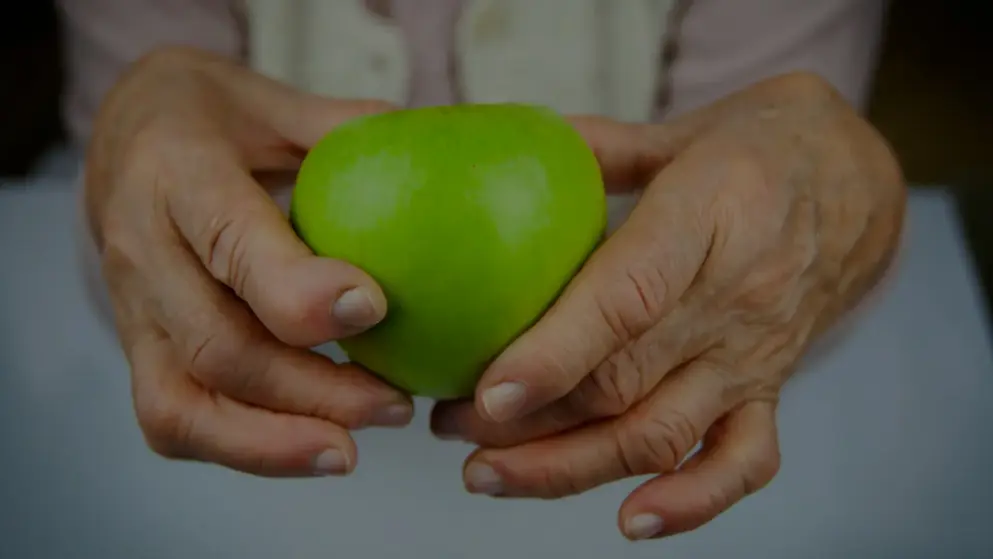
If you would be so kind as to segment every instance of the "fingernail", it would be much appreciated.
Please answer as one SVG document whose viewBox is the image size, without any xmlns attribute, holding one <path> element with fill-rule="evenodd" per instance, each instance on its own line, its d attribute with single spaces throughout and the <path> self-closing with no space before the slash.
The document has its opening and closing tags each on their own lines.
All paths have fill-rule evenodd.
<svg viewBox="0 0 993 559">
<path fill-rule="evenodd" d="M 524 405 L 526 396 L 526 386 L 519 382 L 504 382 L 484 391 L 482 397 L 483 405 L 490 418 L 496 421 L 505 421 L 513 418 Z"/>
<path fill-rule="evenodd" d="M 370 422 L 371 425 L 385 427 L 396 427 L 408 425 L 413 417 L 413 407 L 407 404 L 393 404 L 376 411 L 372 416 Z"/>
<path fill-rule="evenodd" d="M 320 453 L 314 460 L 313 468 L 316 475 L 343 475 L 348 473 L 349 467 L 349 462 L 345 454 L 336 449 L 327 449 Z"/>
<path fill-rule="evenodd" d="M 632 540 L 641 540 L 651 538 L 661 534 L 663 527 L 663 522 L 662 518 L 654 514 L 639 514 L 628 519 L 625 525 L 625 532 L 628 538 Z"/>
<path fill-rule="evenodd" d="M 346 291 L 337 298 L 332 307 L 332 317 L 346 325 L 358 328 L 367 328 L 373 326 L 381 320 L 383 315 L 381 305 L 377 304 L 377 299 L 366 287 L 357 287 Z"/>
<path fill-rule="evenodd" d="M 503 486 L 501 478 L 493 468 L 486 464 L 477 462 L 469 465 L 465 471 L 465 482 L 468 490 L 473 493 L 484 494 L 492 496 L 499 495 L 503 490 Z"/>
</svg>

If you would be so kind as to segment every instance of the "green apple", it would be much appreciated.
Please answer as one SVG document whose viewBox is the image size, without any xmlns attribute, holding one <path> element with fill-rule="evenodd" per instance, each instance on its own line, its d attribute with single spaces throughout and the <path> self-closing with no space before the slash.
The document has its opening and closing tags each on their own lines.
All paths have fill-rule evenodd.
<svg viewBox="0 0 993 559">
<path fill-rule="evenodd" d="M 403 110 L 355 119 L 333 130 L 310 151 L 301 167 L 291 204 L 291 218 L 298 235 L 319 255 L 343 260 L 361 268 L 378 281 L 388 299 L 386 319 L 370 331 L 339 342 L 351 360 L 372 370 L 392 384 L 414 394 L 444 400 L 470 396 L 487 364 L 544 313 L 601 240 L 606 226 L 606 198 L 599 165 L 588 144 L 566 120 L 547 108 L 518 104 L 483 104 Z"/>
</svg>

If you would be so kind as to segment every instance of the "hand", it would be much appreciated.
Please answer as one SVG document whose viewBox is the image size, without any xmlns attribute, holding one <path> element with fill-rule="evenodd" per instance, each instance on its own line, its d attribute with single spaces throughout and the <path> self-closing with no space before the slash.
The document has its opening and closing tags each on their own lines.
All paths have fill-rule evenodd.
<svg viewBox="0 0 993 559">
<path fill-rule="evenodd" d="M 86 198 L 88 214 L 102 258 L 120 340 L 131 366 L 134 404 L 139 423 L 151 448 L 166 457 L 207 461 L 264 476 L 345 475 L 356 465 L 356 449 L 347 429 L 370 425 L 404 425 L 412 418 L 412 403 L 406 397 L 354 365 L 339 365 L 307 348 L 364 330 L 381 320 L 386 311 L 385 297 L 372 279 L 347 263 L 316 257 L 295 235 L 284 215 L 254 177 L 257 172 L 296 169 L 307 149 L 335 125 L 354 116 L 390 108 L 385 103 L 327 100 L 295 91 L 221 58 L 189 49 L 166 49 L 140 60 L 110 93 L 96 124 L 87 163 Z"/>
<path fill-rule="evenodd" d="M 886 268 L 900 233 L 905 194 L 898 166 L 882 139 L 818 77 L 791 75 L 769 80 L 668 124 L 635 128 L 587 118 L 576 122 L 598 152 L 606 177 L 626 183 L 654 167 L 654 176 L 628 221 L 597 251 L 542 320 L 497 358 L 480 382 L 474 402 L 440 404 L 434 412 L 433 428 L 441 437 L 466 439 L 483 447 L 468 458 L 463 475 L 470 491 L 500 496 L 557 498 L 630 476 L 661 473 L 635 490 L 621 507 L 619 521 L 625 536 L 640 540 L 697 528 L 772 479 L 780 465 L 776 426 L 778 392 L 809 342 L 865 293 Z M 702 440 L 701 451 L 689 458 L 691 450 Z"/>
</svg>

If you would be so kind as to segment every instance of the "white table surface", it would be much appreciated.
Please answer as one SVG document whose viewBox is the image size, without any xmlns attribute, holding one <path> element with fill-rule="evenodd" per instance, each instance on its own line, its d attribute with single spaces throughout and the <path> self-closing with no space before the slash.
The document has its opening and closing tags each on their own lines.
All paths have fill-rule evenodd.
<svg viewBox="0 0 993 559">
<path fill-rule="evenodd" d="M 432 440 L 426 428 L 427 402 L 418 402 L 418 419 L 410 430 L 358 433 L 362 463 L 353 478 L 292 481 L 263 480 L 206 465 L 168 462 L 146 450 L 132 414 L 126 366 L 110 332 L 99 321 L 79 275 L 73 241 L 75 212 L 69 169 L 63 162 L 33 183 L 0 187 L 0 558 L 377 558 L 598 558 L 821 557 L 842 558 L 993 557 L 993 359 L 983 307 L 949 197 L 930 191 L 912 195 L 904 250 L 892 278 L 860 312 L 860 320 L 815 357 L 787 388 L 780 411 L 783 469 L 772 484 L 698 532 L 658 542 L 629 544 L 615 528 L 616 509 L 635 481 L 615 484 L 576 498 L 556 502 L 496 501 L 464 493 L 458 473 L 469 446 Z"/>
</svg>

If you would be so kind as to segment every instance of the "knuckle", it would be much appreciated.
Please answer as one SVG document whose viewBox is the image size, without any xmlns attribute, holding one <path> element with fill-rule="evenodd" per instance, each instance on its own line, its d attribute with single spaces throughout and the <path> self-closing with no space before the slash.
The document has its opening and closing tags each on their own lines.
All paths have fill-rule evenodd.
<svg viewBox="0 0 993 559">
<path fill-rule="evenodd" d="M 229 367 L 230 359 L 234 356 L 235 348 L 240 340 L 230 340 L 224 339 L 231 334 L 225 335 L 225 330 L 218 331 L 205 331 L 193 337 L 188 347 L 188 360 L 191 370 L 199 376 L 215 374 Z"/>
<path fill-rule="evenodd" d="M 630 305 L 630 313 L 632 317 L 633 327 L 642 333 L 660 320 L 664 311 L 663 306 L 669 287 L 660 267 L 653 265 L 646 265 L 633 270 L 629 269 L 626 273 L 629 288 L 628 292 L 632 294 Z"/>
<path fill-rule="evenodd" d="M 738 307 L 752 315 L 765 316 L 778 322 L 788 321 L 799 306 L 798 295 L 803 292 L 795 287 L 799 279 L 792 271 L 780 266 L 760 267 L 754 270 L 746 276 L 739 286 L 736 300 Z"/>
<path fill-rule="evenodd" d="M 728 395 L 737 396 L 736 404 L 749 400 L 776 401 L 778 390 L 787 375 L 795 369 L 797 360 L 808 344 L 813 324 L 811 320 L 806 320 L 801 323 L 785 322 L 765 314 L 758 317 L 752 317 L 750 324 L 738 324 L 729 328 L 723 343 L 725 353 L 730 354 L 726 359 L 734 359 L 739 363 L 734 369 L 728 368 L 724 375 L 726 379 L 725 390 Z"/>
<path fill-rule="evenodd" d="M 135 409 L 138 423 L 148 447 L 157 454 L 163 457 L 171 459 L 187 459 L 192 457 L 190 453 L 194 422 L 192 416 L 176 402 L 165 396 L 159 394 L 155 394 L 135 399 Z"/>
<path fill-rule="evenodd" d="M 717 485 L 710 488 L 706 495 L 706 504 L 701 510 L 701 517 L 710 518 L 730 508 L 733 503 L 732 492 L 726 487 L 721 485 Z"/>
<path fill-rule="evenodd" d="M 781 465 L 781 455 L 777 449 L 772 450 L 764 453 L 753 461 L 749 468 L 743 470 L 742 479 L 743 495 L 750 495 L 766 486 L 779 472 Z"/>
<path fill-rule="evenodd" d="M 171 153 L 177 149 L 175 141 L 173 128 L 169 126 L 165 116 L 152 116 L 131 135 L 127 145 L 123 147 L 122 166 L 128 172 L 123 175 L 128 178 L 158 172 L 161 168 L 160 163 Z"/>
<path fill-rule="evenodd" d="M 307 416 L 321 418 L 332 422 L 346 429 L 358 429 L 368 426 L 375 412 L 375 408 L 359 399 L 346 402 L 340 398 L 314 397 L 305 401 L 297 400 L 282 402 L 282 407 L 295 408 Z M 244 384 L 249 386 L 255 384 L 259 384 L 260 375 L 256 375 L 254 379 L 248 379 Z M 368 401 L 374 401 L 371 397 Z"/>
<path fill-rule="evenodd" d="M 718 201 L 724 214 L 741 218 L 754 215 L 785 215 L 788 209 L 789 198 L 781 196 L 781 181 L 774 181 L 767 171 L 759 153 L 754 152 L 752 147 L 743 146 L 728 149 L 722 162 L 724 187 L 733 189 L 733 195 L 720 197 Z M 772 219 L 767 225 L 770 229 L 781 227 L 782 223 Z"/>
<path fill-rule="evenodd" d="M 624 477 L 633 477 L 645 473 L 645 468 L 644 461 L 639 459 L 632 454 L 632 447 L 627 441 L 625 437 L 618 433 L 614 438 L 614 451 L 616 463 Z"/>
<path fill-rule="evenodd" d="M 213 276 L 233 289 L 239 295 L 243 294 L 249 279 L 249 270 L 246 264 L 247 243 L 246 238 L 250 230 L 251 213 L 236 205 L 223 213 L 212 217 L 205 223 L 201 232 L 196 235 L 198 250 L 204 263 Z"/>
<path fill-rule="evenodd" d="M 721 151 L 721 175 L 715 187 L 721 189 L 707 203 L 703 213 L 712 226 L 711 252 L 720 257 L 710 260 L 719 264 L 712 272 L 721 275 L 737 275 L 745 267 L 764 254 L 770 245 L 778 245 L 781 240 L 792 200 L 792 195 L 784 195 L 782 181 L 772 181 L 758 155 L 749 146 L 738 146 Z"/>
<path fill-rule="evenodd" d="M 560 461 L 544 467 L 539 471 L 538 480 L 539 493 L 546 498 L 557 499 L 581 493 L 589 488 L 583 484 L 576 465 L 568 463 L 568 461 Z"/>
<path fill-rule="evenodd" d="M 185 345 L 186 359 L 191 373 L 197 378 L 214 388 L 224 391 L 233 390 L 232 379 L 238 379 L 239 362 L 253 343 L 246 331 L 222 321 L 210 327 L 198 328 Z"/>
<path fill-rule="evenodd" d="M 657 410 L 640 418 L 636 428 L 632 429 L 628 435 L 623 438 L 624 452 L 631 464 L 657 469 L 669 470 L 676 467 L 686 454 L 700 439 L 700 435 L 688 415 L 675 408 L 668 408 L 662 411 Z"/>
<path fill-rule="evenodd" d="M 660 246 L 654 239 L 648 239 L 648 245 L 643 251 L 652 257 L 632 264 L 625 264 L 624 271 L 615 276 L 607 287 L 596 294 L 594 302 L 601 322 L 607 326 L 610 333 L 618 345 L 634 342 L 643 336 L 664 318 L 671 305 L 669 298 L 672 288 L 670 281 L 666 276 L 665 270 L 678 263 L 682 267 L 694 267 L 694 262 L 661 262 L 663 258 L 669 260 L 685 257 Z M 684 286 L 676 285 L 677 290 Z"/>
<path fill-rule="evenodd" d="M 692 372 L 698 386 L 709 394 L 717 409 L 727 410 L 735 407 L 755 395 L 756 379 L 762 378 L 759 367 L 750 367 L 751 361 L 745 364 L 742 355 L 747 355 L 754 343 L 750 341 L 741 346 L 736 346 L 727 339 L 723 339 L 721 350 L 712 350 L 697 359 L 692 365 Z"/>
<path fill-rule="evenodd" d="M 596 485 L 596 481 L 591 475 L 587 465 L 567 460 L 545 460 L 535 463 L 526 464 L 520 463 L 513 465 L 505 461 L 499 469 L 512 495 L 552 500 L 579 494 L 590 489 Z"/>
<path fill-rule="evenodd" d="M 181 121 L 167 111 L 161 111 L 148 117 L 129 134 L 127 144 L 121 147 L 117 161 L 118 166 L 116 176 L 120 183 L 129 187 L 141 189 L 143 185 L 158 189 L 165 185 L 183 183 L 177 175 L 181 170 L 189 168 L 190 161 L 198 156 L 191 130 L 187 129 Z"/>
<path fill-rule="evenodd" d="M 599 313 L 601 322 L 606 325 L 615 340 L 620 344 L 636 339 L 654 323 L 654 318 L 646 308 L 644 294 L 641 290 L 640 284 L 631 285 L 631 275 L 627 274 L 624 295 L 619 301 L 614 295 L 613 290 L 609 293 L 610 297 L 598 296 L 595 305 Z"/>
<path fill-rule="evenodd" d="M 169 141 L 169 134 L 160 123 L 160 117 L 152 117 L 129 135 L 127 142 L 98 162 L 103 165 L 94 165 L 95 170 L 87 176 L 85 183 L 87 208 L 91 224 L 100 237 L 105 237 L 116 233 L 125 236 L 133 235 L 136 228 L 147 224 L 148 220 L 136 219 L 135 212 L 146 212 L 156 209 L 157 197 L 164 185 L 173 182 L 168 161 L 170 152 L 175 151 L 174 143 Z"/>
<path fill-rule="evenodd" d="M 237 292 L 241 291 L 244 274 L 238 274 L 244 262 L 244 242 L 245 230 L 241 220 L 237 219 L 234 213 L 228 212 L 211 217 L 204 226 L 202 232 L 198 235 L 200 250 L 203 260 L 212 275 L 229 286 Z"/>
<path fill-rule="evenodd" d="M 102 274 L 111 289 L 114 290 L 122 279 L 126 277 L 139 268 L 142 251 L 141 242 L 132 234 L 128 234 L 113 227 L 106 230 L 103 247 L 100 257 L 100 265 Z"/>
<path fill-rule="evenodd" d="M 586 410 L 596 416 L 618 416 L 629 410 L 641 396 L 643 383 L 645 377 L 641 362 L 632 353 L 630 347 L 625 346 L 611 355 L 584 380 L 574 393 L 575 406 Z"/>
</svg>

